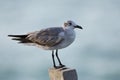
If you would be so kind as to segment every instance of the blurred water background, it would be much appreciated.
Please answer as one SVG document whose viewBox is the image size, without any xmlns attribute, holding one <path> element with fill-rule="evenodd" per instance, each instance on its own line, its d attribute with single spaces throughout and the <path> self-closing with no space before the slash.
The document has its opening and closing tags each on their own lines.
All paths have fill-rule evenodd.
<svg viewBox="0 0 120 80">
<path fill-rule="evenodd" d="M 76 39 L 74 43 L 70 46 L 67 48 L 60 50 L 59 55 L 61 59 L 64 64 L 71 68 L 75 68 L 76 69 L 78 74 L 79 80 L 120 80 L 120 0 L 0 0 L 0 80 L 49 80 L 48 72 L 48 68 L 52 67 L 52 63 L 51 52 L 47 51 L 34 47 L 25 46 L 21 44 L 18 44 L 6 36 L 9 34 L 23 34 L 27 32 L 30 32 L 53 26 L 60 26 L 65 22 L 63 21 L 71 20 L 75 21 L 75 22 L 80 25 L 85 29 L 81 30 L 77 30 L 76 28 Z"/>
</svg>

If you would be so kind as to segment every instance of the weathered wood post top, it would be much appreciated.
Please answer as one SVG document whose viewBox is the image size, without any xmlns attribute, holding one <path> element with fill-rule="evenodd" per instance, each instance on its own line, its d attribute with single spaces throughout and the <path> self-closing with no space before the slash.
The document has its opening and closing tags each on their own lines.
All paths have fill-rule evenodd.
<svg viewBox="0 0 120 80">
<path fill-rule="evenodd" d="M 57 68 L 59 69 L 51 68 L 49 70 L 49 74 L 50 80 L 78 80 L 77 73 L 75 69 L 72 69 L 65 67 L 61 68 Z"/>
</svg>

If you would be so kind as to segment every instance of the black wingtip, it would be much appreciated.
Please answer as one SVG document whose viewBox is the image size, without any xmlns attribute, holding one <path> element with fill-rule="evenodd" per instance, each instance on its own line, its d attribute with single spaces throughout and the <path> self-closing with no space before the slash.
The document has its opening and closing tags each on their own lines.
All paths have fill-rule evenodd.
<svg viewBox="0 0 120 80">
<path fill-rule="evenodd" d="M 8 35 L 8 37 L 18 37 L 18 35 Z"/>
<path fill-rule="evenodd" d="M 12 35 L 7 35 L 8 37 L 12 37 Z"/>
<path fill-rule="evenodd" d="M 26 39 L 27 35 L 8 35 L 8 37 L 12 37 L 12 40 L 19 41 L 18 43 L 32 43 L 30 40 Z"/>
<path fill-rule="evenodd" d="M 24 37 L 24 38 L 28 36 L 26 35 L 8 35 L 8 37 Z"/>
</svg>

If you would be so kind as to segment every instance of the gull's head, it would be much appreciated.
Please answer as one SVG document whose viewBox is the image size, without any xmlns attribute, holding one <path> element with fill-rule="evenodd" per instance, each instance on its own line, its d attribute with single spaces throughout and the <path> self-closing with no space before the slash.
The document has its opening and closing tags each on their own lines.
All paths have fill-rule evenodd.
<svg viewBox="0 0 120 80">
<path fill-rule="evenodd" d="M 76 29 L 74 28 L 84 29 L 82 27 L 78 25 L 74 22 L 70 20 L 66 21 L 68 22 L 65 22 L 63 27 L 65 28 L 63 29 Z"/>
</svg>

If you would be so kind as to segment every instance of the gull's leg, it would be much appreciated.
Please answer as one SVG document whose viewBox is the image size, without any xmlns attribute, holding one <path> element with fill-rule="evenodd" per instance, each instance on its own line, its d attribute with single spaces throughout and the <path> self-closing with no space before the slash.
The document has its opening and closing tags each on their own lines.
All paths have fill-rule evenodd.
<svg viewBox="0 0 120 80">
<path fill-rule="evenodd" d="M 53 65 L 55 69 L 56 67 L 54 56 L 54 50 L 52 50 L 52 55 Z"/>
<path fill-rule="evenodd" d="M 60 67 L 64 67 L 65 65 L 62 64 L 58 56 L 58 50 L 56 50 L 56 56 L 58 60 Z"/>
</svg>

